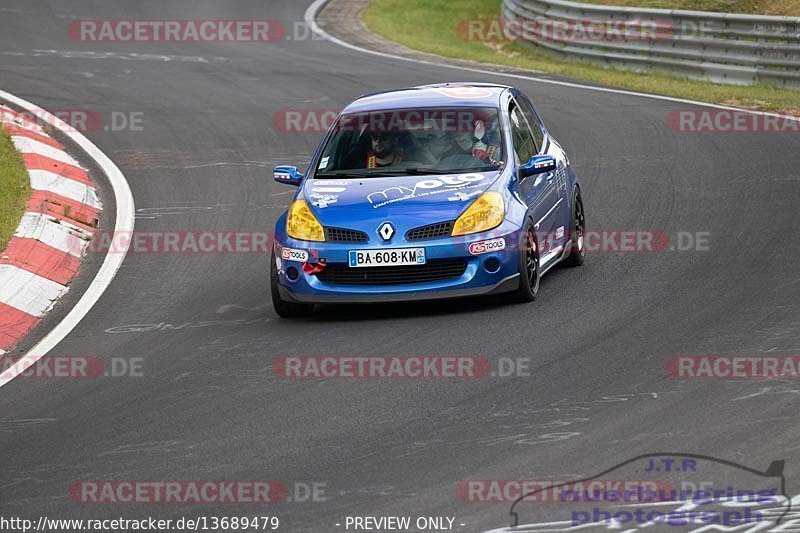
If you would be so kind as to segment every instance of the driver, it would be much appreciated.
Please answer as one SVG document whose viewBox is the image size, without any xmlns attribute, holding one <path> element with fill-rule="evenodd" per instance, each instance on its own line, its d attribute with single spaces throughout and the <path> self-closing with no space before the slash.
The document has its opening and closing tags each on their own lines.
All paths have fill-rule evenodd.
<svg viewBox="0 0 800 533">
<path fill-rule="evenodd" d="M 403 159 L 403 151 L 397 136 L 386 132 L 374 132 L 370 134 L 371 144 L 371 150 L 367 152 L 366 160 L 365 164 L 366 168 L 377 168 L 398 165 Z"/>
</svg>

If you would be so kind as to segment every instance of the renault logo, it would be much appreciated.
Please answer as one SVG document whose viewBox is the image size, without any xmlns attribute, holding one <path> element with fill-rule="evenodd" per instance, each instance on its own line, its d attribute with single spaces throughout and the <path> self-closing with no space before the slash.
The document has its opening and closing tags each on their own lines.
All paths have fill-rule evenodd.
<svg viewBox="0 0 800 533">
<path fill-rule="evenodd" d="M 395 233 L 395 229 L 389 222 L 385 222 L 379 227 L 378 231 L 379 235 L 383 238 L 384 241 L 389 241 Z"/>
</svg>

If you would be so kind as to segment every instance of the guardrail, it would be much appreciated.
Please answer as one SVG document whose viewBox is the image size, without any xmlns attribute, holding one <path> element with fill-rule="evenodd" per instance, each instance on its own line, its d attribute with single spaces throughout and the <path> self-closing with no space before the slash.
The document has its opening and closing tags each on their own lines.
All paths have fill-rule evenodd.
<svg viewBox="0 0 800 533">
<path fill-rule="evenodd" d="M 763 83 L 800 89 L 800 18 L 765 16 L 595 5 L 559 0 L 502 0 L 503 23 L 513 26 L 518 38 L 571 58 L 579 58 L 602 64 L 637 70 L 658 69 L 693 78 L 733 84 Z M 582 32 L 602 26 L 613 29 L 587 36 Z M 621 37 L 613 28 L 617 23 L 624 28 Z M 575 28 L 582 30 L 576 38 Z"/>
</svg>

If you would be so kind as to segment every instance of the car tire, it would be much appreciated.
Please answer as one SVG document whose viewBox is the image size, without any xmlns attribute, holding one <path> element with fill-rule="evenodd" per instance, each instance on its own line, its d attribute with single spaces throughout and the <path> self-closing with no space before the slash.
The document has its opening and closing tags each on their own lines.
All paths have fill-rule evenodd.
<svg viewBox="0 0 800 533">
<path fill-rule="evenodd" d="M 586 229 L 585 216 L 581 195 L 579 189 L 576 189 L 572 204 L 572 210 L 570 224 L 570 253 L 564 261 L 564 265 L 574 267 L 584 264 L 586 256 L 585 233 Z"/>
<path fill-rule="evenodd" d="M 278 287 L 278 274 L 275 255 L 271 254 L 270 283 L 272 301 L 275 312 L 282 318 L 291 318 L 306 317 L 311 315 L 313 311 L 313 304 L 304 304 L 284 301 L 281 297 Z"/>
<path fill-rule="evenodd" d="M 534 230 L 529 221 L 520 235 L 519 272 L 519 285 L 513 297 L 514 301 L 521 303 L 530 302 L 536 299 L 539 288 L 541 276 L 539 254 L 539 249 Z"/>
</svg>

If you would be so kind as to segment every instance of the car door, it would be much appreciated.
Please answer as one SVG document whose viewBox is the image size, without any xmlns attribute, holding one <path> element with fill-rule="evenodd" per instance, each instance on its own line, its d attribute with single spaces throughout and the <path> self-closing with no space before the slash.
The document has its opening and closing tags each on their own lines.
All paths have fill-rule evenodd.
<svg viewBox="0 0 800 533">
<path fill-rule="evenodd" d="M 563 247 L 568 239 L 569 203 L 567 188 L 567 172 L 566 157 L 559 145 L 546 136 L 546 131 L 539 117 L 529 100 L 523 95 L 517 95 L 516 100 L 532 132 L 539 154 L 551 155 L 555 158 L 557 166 L 556 170 L 541 175 L 541 177 L 548 181 L 553 185 L 558 199 L 552 217 L 554 218 L 552 226 L 554 230 L 548 243 L 551 250 L 555 256 Z"/>
<path fill-rule="evenodd" d="M 554 251 L 558 245 L 554 240 L 556 227 L 559 222 L 559 196 L 554 179 L 555 173 L 543 173 L 517 179 L 515 188 L 518 196 L 528 207 L 528 212 L 533 220 L 540 251 L 540 260 L 543 267 L 553 257 L 557 255 Z M 509 104 L 509 119 L 511 130 L 513 146 L 518 165 L 527 163 L 530 158 L 539 152 L 531 130 L 520 107 L 514 99 Z"/>
</svg>

